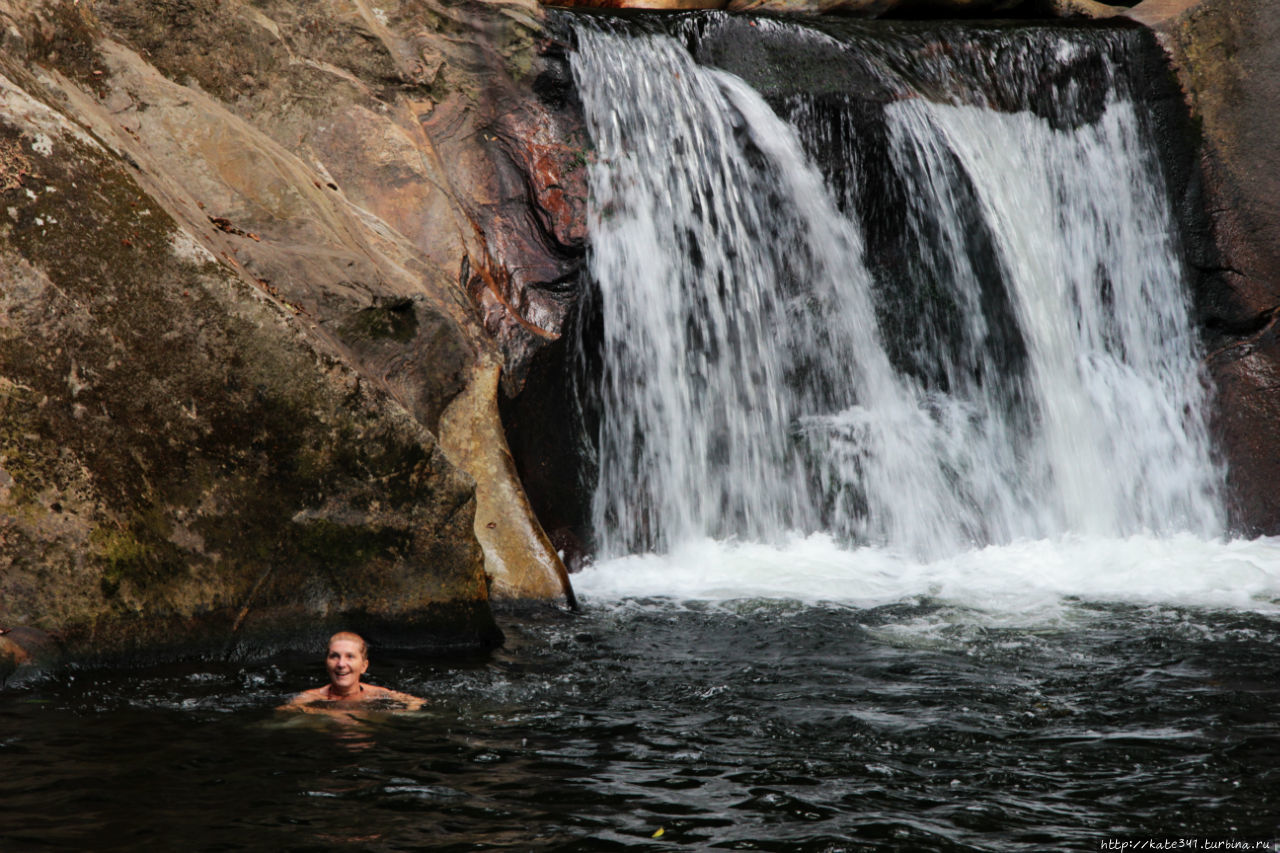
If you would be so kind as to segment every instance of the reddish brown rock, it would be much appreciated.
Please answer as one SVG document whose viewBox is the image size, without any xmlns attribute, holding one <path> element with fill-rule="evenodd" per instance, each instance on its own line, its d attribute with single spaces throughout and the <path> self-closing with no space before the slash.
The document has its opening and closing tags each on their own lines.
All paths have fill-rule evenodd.
<svg viewBox="0 0 1280 853">
<path fill-rule="evenodd" d="M 55 666 L 61 662 L 62 652 L 55 640 L 43 631 L 25 626 L 11 627 L 0 627 L 0 688 L 16 673 L 20 674 L 24 671 L 38 671 Z"/>
<path fill-rule="evenodd" d="M 508 395 L 520 393 L 531 361 L 541 349 L 558 338 L 576 297 L 586 238 L 586 153 L 591 147 L 567 81 L 568 71 L 562 45 L 542 38 L 530 72 L 533 88 L 544 95 L 534 100 L 519 86 L 496 90 L 495 121 L 479 135 L 492 171 L 485 176 L 490 192 L 472 208 L 473 225 L 483 237 L 480 250 L 469 255 L 462 275 L 473 301 L 481 307 L 484 326 L 504 356 L 503 386 Z"/>
</svg>

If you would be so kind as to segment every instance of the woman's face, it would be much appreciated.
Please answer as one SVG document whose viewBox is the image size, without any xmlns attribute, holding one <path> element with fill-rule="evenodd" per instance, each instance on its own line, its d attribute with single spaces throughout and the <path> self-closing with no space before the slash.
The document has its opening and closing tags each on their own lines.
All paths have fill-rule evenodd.
<svg viewBox="0 0 1280 853">
<path fill-rule="evenodd" d="M 326 665 L 331 683 L 337 692 L 345 694 L 355 689 L 361 677 L 368 668 L 368 661 L 365 657 L 358 642 L 346 639 L 337 639 L 330 643 L 326 660 Z"/>
</svg>

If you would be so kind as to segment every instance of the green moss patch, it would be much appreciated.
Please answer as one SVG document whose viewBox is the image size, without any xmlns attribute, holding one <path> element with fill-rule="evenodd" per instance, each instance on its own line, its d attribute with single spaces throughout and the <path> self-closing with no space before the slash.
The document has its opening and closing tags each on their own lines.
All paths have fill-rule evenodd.
<svg viewBox="0 0 1280 853">
<path fill-rule="evenodd" d="M 64 0 L 41 11 L 42 26 L 33 27 L 34 37 L 31 44 L 32 58 L 37 62 L 57 68 L 70 77 L 84 84 L 92 85 L 103 72 L 104 65 L 95 43 L 99 33 L 88 3 L 78 3 L 73 0 Z"/>
<path fill-rule="evenodd" d="M 363 309 L 357 312 L 342 325 L 341 332 L 344 339 L 382 340 L 387 339 L 400 343 L 407 343 L 415 337 L 418 331 L 418 322 L 413 303 L 410 299 L 402 299 Z"/>
</svg>

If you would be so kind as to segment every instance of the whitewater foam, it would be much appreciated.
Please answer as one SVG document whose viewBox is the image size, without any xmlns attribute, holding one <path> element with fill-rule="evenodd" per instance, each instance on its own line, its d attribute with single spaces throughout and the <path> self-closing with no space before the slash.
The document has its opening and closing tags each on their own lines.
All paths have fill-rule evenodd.
<svg viewBox="0 0 1280 853">
<path fill-rule="evenodd" d="M 1280 614 L 1280 537 L 1245 540 L 1207 540 L 1188 534 L 1118 538 L 1079 536 L 1023 541 L 974 549 L 938 560 L 924 561 L 878 547 L 843 548 L 826 534 L 797 536 L 782 544 L 734 543 L 704 539 L 686 543 L 665 554 L 632 555 L 596 563 L 573 577 L 579 598 L 588 606 L 617 604 L 626 601 L 655 600 L 665 607 L 677 602 L 725 603 L 758 599 L 867 608 L 925 600 L 971 612 L 974 620 L 1007 626 L 1051 624 L 1073 619 L 1081 604 L 1109 603 L 1233 610 Z"/>
</svg>

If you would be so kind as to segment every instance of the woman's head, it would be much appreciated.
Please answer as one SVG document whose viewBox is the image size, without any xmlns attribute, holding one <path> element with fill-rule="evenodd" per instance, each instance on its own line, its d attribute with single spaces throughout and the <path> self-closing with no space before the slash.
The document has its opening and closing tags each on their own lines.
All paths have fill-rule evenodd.
<svg viewBox="0 0 1280 853">
<path fill-rule="evenodd" d="M 349 632 L 339 632 L 330 637 L 326 659 L 326 668 L 329 675 L 331 692 L 344 696 L 358 691 L 360 678 L 368 670 L 367 645 L 359 635 Z"/>
</svg>

